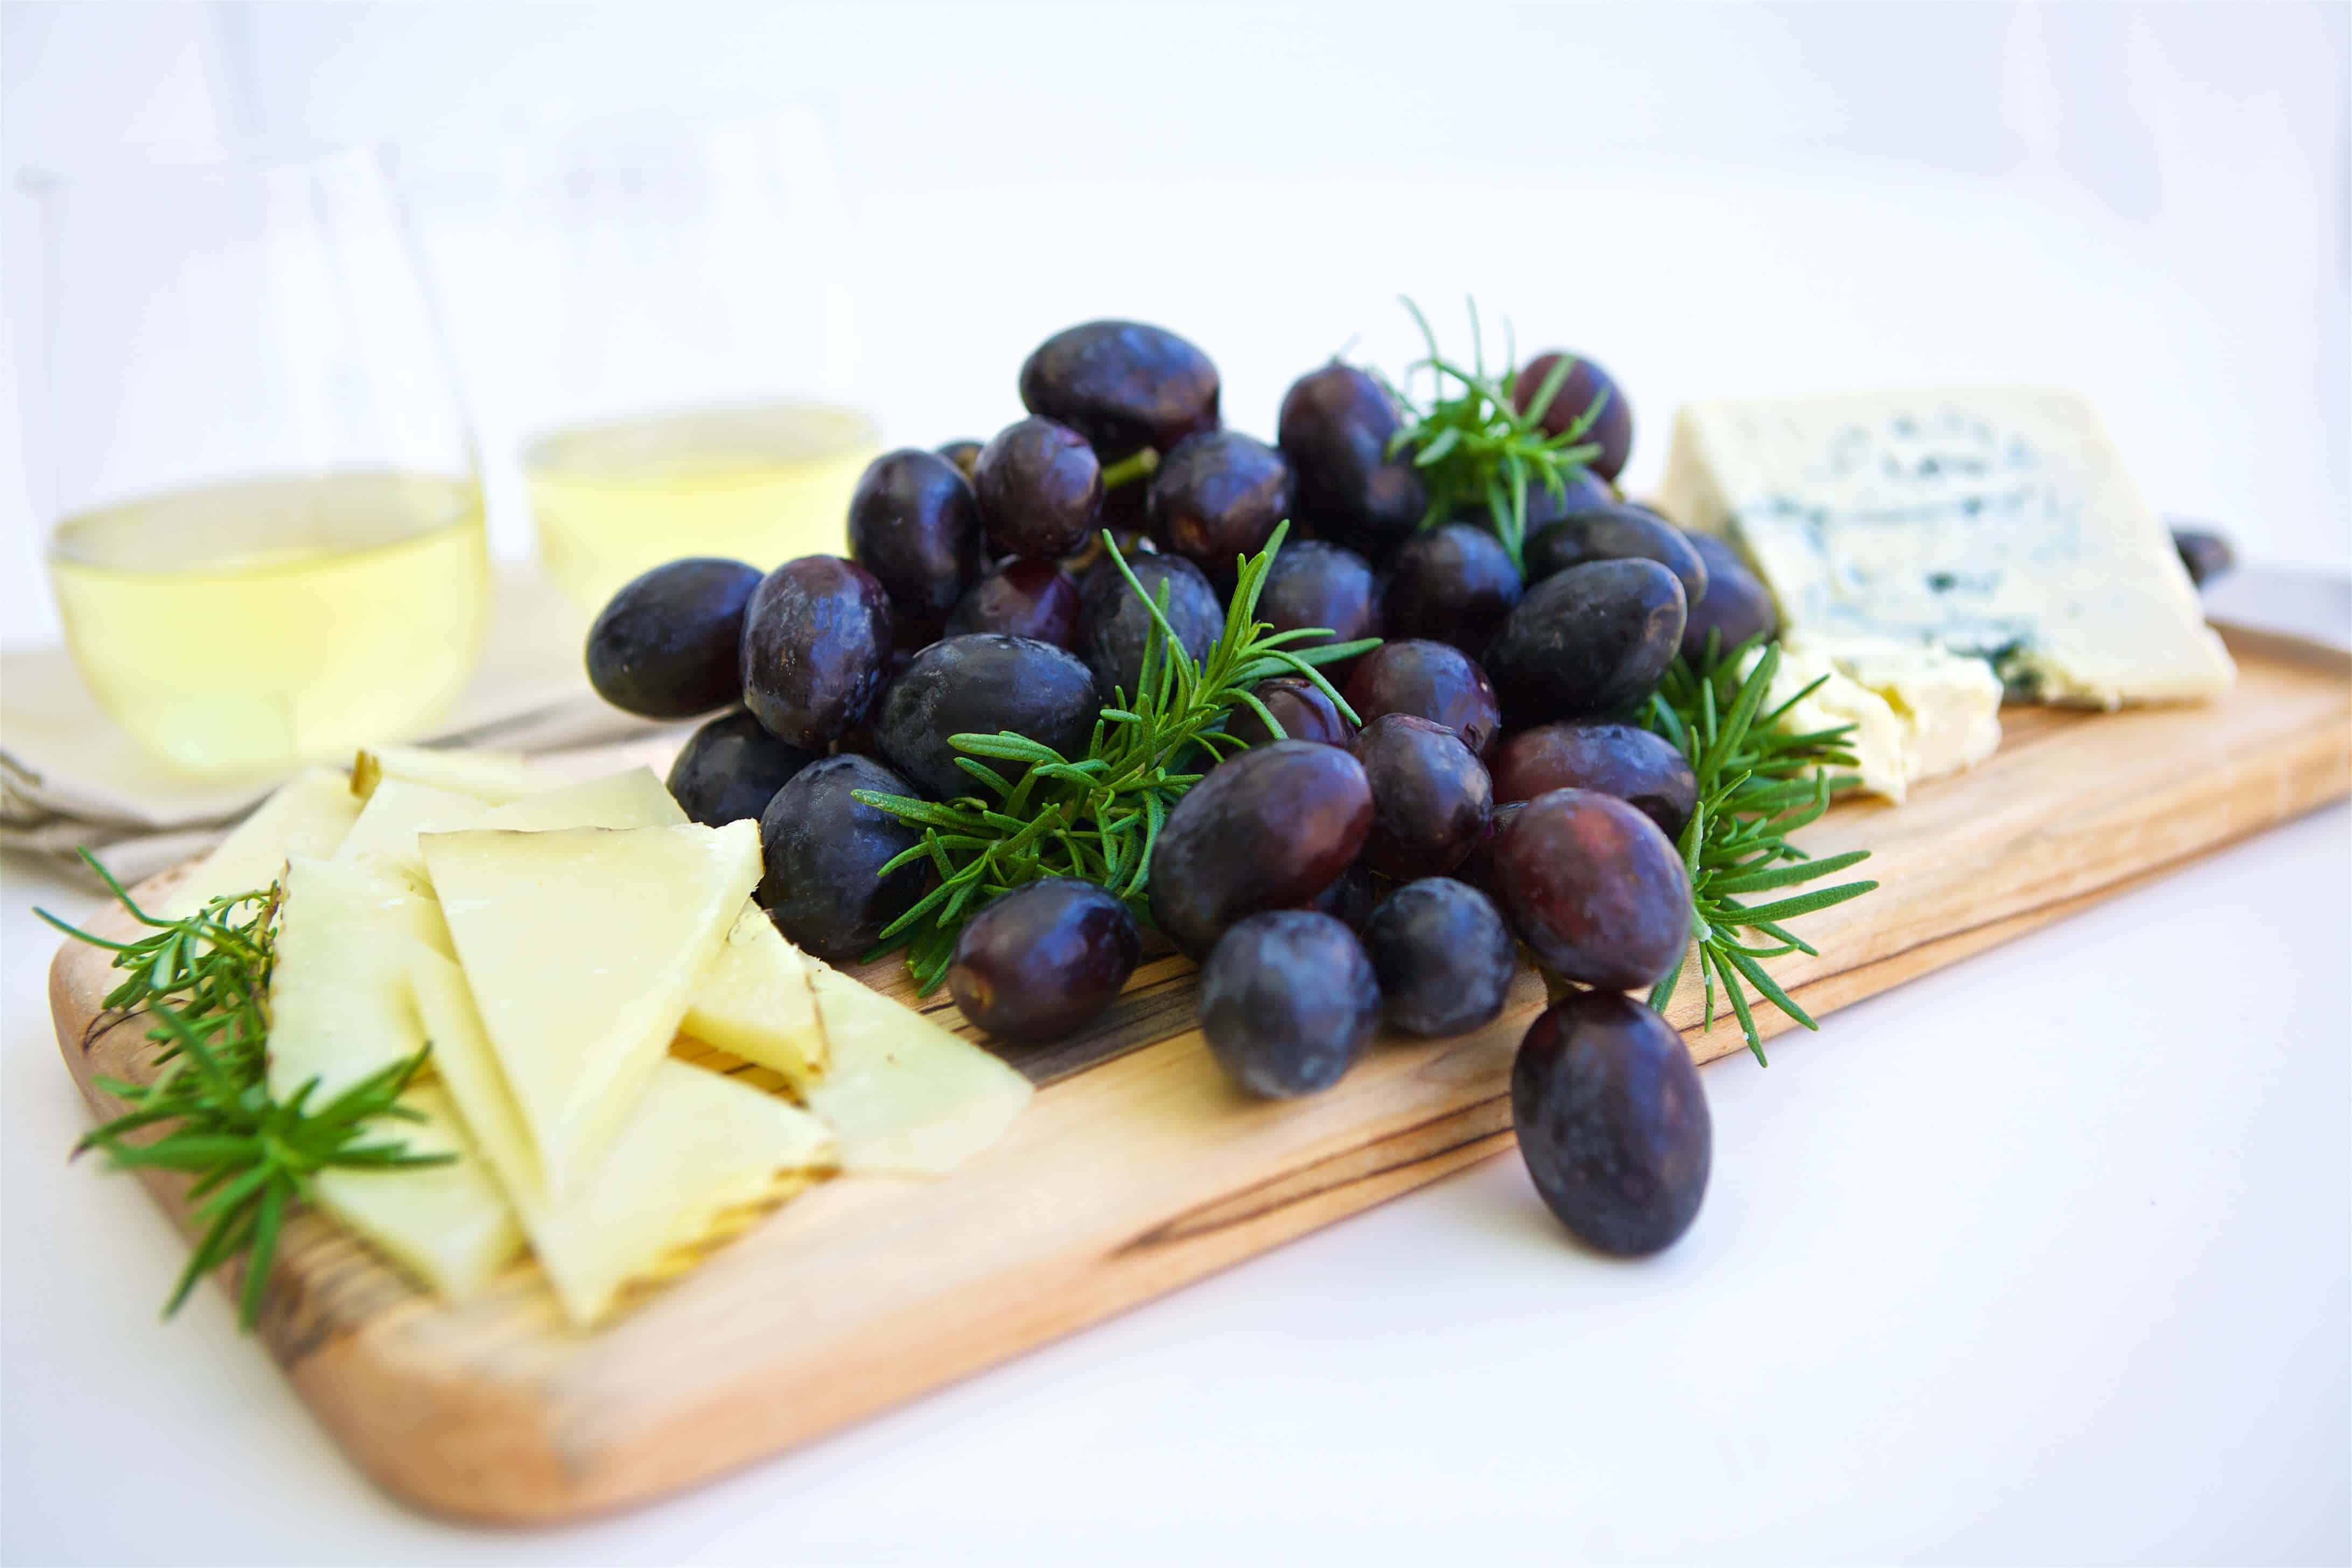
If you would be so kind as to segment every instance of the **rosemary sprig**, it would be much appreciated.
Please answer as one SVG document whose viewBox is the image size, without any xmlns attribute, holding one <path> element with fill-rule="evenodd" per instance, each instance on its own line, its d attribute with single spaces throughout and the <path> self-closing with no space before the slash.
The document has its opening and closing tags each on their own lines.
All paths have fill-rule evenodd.
<svg viewBox="0 0 2352 1568">
<path fill-rule="evenodd" d="M 1869 856 L 1865 849 L 1813 859 L 1788 841 L 1788 835 L 1822 816 L 1835 793 L 1854 782 L 1827 770 L 1855 765 L 1845 746 L 1852 726 L 1800 733 L 1788 728 L 1788 714 L 1820 681 L 1769 711 L 1760 710 L 1780 660 L 1779 644 L 1766 643 L 1754 668 L 1743 678 L 1738 670 L 1754 640 L 1724 653 L 1712 635 L 1698 666 L 1678 658 L 1648 705 L 1647 726 L 1682 749 L 1697 773 L 1699 803 L 1678 845 L 1690 875 L 1694 905 L 1692 932 L 1706 994 L 1705 1026 L 1714 1023 L 1716 988 L 1719 983 L 1759 1063 L 1767 1061 L 1742 981 L 1810 1030 L 1819 1026 L 1765 971 L 1760 961 L 1794 952 L 1816 956 L 1818 951 L 1783 927 L 1788 919 L 1849 900 L 1878 887 L 1875 881 L 1854 881 L 1750 904 L 1748 895 L 1777 894 L 1858 864 Z M 1679 967 L 1654 989 L 1649 1005 L 1663 1011 L 1681 977 Z"/>
<path fill-rule="evenodd" d="M 42 910 L 36 914 L 70 937 L 110 951 L 125 976 L 104 999 L 109 1013 L 147 1012 L 158 1026 L 148 1033 L 161 1070 L 150 1085 L 101 1077 L 97 1085 L 128 1108 L 81 1138 L 73 1152 L 101 1148 L 116 1168 L 158 1167 L 194 1174 L 186 1197 L 205 1228 L 163 1310 L 175 1313 L 200 1279 L 243 1250 L 238 1313 L 243 1328 L 253 1329 L 281 1226 L 293 1203 L 308 1195 L 311 1177 L 328 1167 L 376 1168 L 445 1163 L 454 1156 L 413 1154 L 400 1142 L 364 1142 L 376 1117 L 417 1120 L 398 1100 L 429 1053 L 385 1068 L 314 1110 L 309 1103 L 316 1080 L 280 1101 L 267 1088 L 268 991 L 281 888 L 216 897 L 191 915 L 167 921 L 145 911 L 94 857 L 82 857 L 148 934 L 128 942 L 94 936 Z M 132 1142 L 131 1135 L 160 1126 L 166 1130 L 152 1142 Z"/>
<path fill-rule="evenodd" d="M 1223 633 L 1198 662 L 1187 653 L 1166 618 L 1166 586 L 1149 605 L 1152 619 L 1133 700 L 1121 689 L 1101 710 L 1086 754 L 1075 760 L 1017 732 L 959 733 L 949 738 L 979 790 L 944 804 L 866 790 L 856 797 L 924 830 L 922 842 L 888 863 L 883 872 L 926 861 L 938 872 L 938 885 L 882 932 L 881 952 L 906 947 L 909 970 L 926 994 L 943 981 L 961 924 L 990 900 L 1016 886 L 1049 877 L 1075 877 L 1097 882 L 1118 893 L 1148 922 L 1147 887 L 1152 847 L 1173 804 L 1221 757 L 1244 746 L 1222 727 L 1235 708 L 1247 708 L 1277 737 L 1284 731 L 1250 689 L 1275 675 L 1299 674 L 1316 684 L 1352 722 L 1355 712 L 1315 667 L 1353 657 L 1377 646 L 1377 638 L 1301 649 L 1300 641 L 1330 634 L 1320 627 L 1277 632 L 1255 617 L 1256 603 L 1289 526 L 1278 525 L 1262 552 L 1241 562 Z M 1107 531 L 1110 558 L 1139 598 L 1144 591 Z M 1016 783 L 989 765 L 992 761 L 1027 768 Z"/>
<path fill-rule="evenodd" d="M 1407 373 L 1423 373 L 1432 384 L 1428 401 L 1419 402 L 1393 383 L 1388 388 L 1406 416 L 1403 426 L 1390 441 L 1391 458 L 1410 449 L 1428 489 L 1429 505 L 1421 525 L 1426 529 L 1451 519 L 1465 506 L 1479 508 L 1517 566 L 1521 566 L 1530 487 L 1539 483 L 1557 500 L 1601 447 L 1584 439 L 1604 412 L 1608 394 L 1602 392 L 1558 436 L 1546 432 L 1540 422 L 1576 365 L 1567 355 L 1557 361 L 1524 412 L 1514 405 L 1513 390 L 1518 373 L 1508 347 L 1502 371 L 1487 374 L 1475 300 L 1469 302 L 1473 357 L 1467 366 L 1443 354 L 1426 318 L 1411 300 L 1404 302 L 1423 334 L 1427 353 Z"/>
</svg>

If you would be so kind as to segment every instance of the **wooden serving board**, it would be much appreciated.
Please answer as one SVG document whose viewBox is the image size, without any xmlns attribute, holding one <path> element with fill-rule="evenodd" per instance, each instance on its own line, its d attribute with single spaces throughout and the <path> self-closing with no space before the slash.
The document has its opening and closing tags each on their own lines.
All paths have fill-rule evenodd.
<svg viewBox="0 0 2352 1568">
<path fill-rule="evenodd" d="M 1192 1026 L 1192 966 L 1171 956 L 1143 965 L 1116 1008 L 1083 1037 L 1012 1057 L 1045 1088 L 1004 1142 L 939 1184 L 839 1179 L 798 1198 L 705 1264 L 593 1334 L 568 1330 L 533 1268 L 518 1264 L 482 1300 L 450 1308 L 421 1294 L 349 1235 L 309 1213 L 291 1221 L 270 1280 L 259 1338 L 353 1460 L 394 1494 L 438 1513 L 497 1521 L 555 1521 L 640 1502 L 810 1439 L 1169 1290 L 1509 1147 L 1507 1079 L 1516 1044 L 1546 998 L 1538 976 L 1523 970 L 1503 1017 L 1477 1034 L 1435 1043 L 1386 1039 L 1332 1091 L 1304 1102 L 1256 1103 L 1228 1087 Z M 2092 715 L 2011 709 L 2000 752 L 1975 772 L 1921 788 L 1905 807 L 1843 804 L 1803 836 L 1816 854 L 1866 847 L 1880 892 L 1796 922 L 1824 956 L 1772 964 L 1782 984 L 1816 1016 L 2038 927 L 2204 852 L 2352 792 L 2352 661 L 2306 647 L 2233 636 L 2241 683 L 2216 706 Z M 64 1057 L 96 1111 L 112 1113 L 92 1076 L 140 1077 L 147 1051 L 140 1026 L 97 1016 L 111 976 L 101 952 L 68 943 L 52 968 L 52 1005 Z M 1698 1029 L 1699 987 L 1685 984 L 1671 1014 L 1701 1062 L 1742 1048 L 1728 1020 Z M 180 1178 L 142 1173 L 184 1226 Z M 866 978 L 903 995 L 903 976 L 886 964 Z M 925 1006 L 951 1026 L 961 1022 L 942 992 Z M 1790 1027 L 1785 1016 L 1759 1007 L 1765 1034 Z"/>
</svg>

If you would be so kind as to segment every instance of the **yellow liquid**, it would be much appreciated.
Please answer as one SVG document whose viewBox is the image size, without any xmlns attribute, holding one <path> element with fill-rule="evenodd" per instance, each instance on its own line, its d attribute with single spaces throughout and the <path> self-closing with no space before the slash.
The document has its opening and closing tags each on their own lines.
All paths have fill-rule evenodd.
<svg viewBox="0 0 2352 1568">
<path fill-rule="evenodd" d="M 878 434 L 867 417 L 851 409 L 818 404 L 684 413 L 566 432 L 539 441 L 526 456 L 527 480 L 544 564 L 563 592 L 586 610 L 599 610 L 616 589 L 651 567 L 683 556 L 709 555 L 744 560 L 763 571 L 803 554 L 845 552 L 847 501 L 862 471 L 878 450 Z"/>
<path fill-rule="evenodd" d="M 181 492 L 66 519 L 52 536 L 48 561 L 71 653 L 100 706 L 155 755 L 186 773 L 218 775 L 346 757 L 358 746 L 413 737 L 442 715 L 469 680 L 481 646 L 490 590 L 480 496 L 474 483 L 399 473 L 353 473 L 321 478 L 260 480 Z"/>
</svg>

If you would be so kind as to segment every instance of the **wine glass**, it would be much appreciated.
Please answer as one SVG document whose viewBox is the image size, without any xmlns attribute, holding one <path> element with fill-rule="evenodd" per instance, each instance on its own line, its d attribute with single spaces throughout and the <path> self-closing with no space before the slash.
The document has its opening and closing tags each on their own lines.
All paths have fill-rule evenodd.
<svg viewBox="0 0 2352 1568">
<path fill-rule="evenodd" d="M 420 732 L 445 712 L 472 675 L 487 620 L 488 570 L 474 450 L 419 254 L 380 155 L 358 151 L 308 160 L 75 177 L 29 176 L 41 291 L 29 384 L 42 409 L 50 495 L 47 563 L 72 658 L 100 705 L 150 752 L 184 773 L 204 776 L 271 773 Z"/>
<path fill-rule="evenodd" d="M 821 131 L 812 114 L 794 112 L 756 124 L 710 131 L 668 118 L 592 126 L 539 153 L 526 177 L 527 293 L 516 304 L 537 317 L 537 431 L 524 451 L 525 478 L 544 566 L 568 596 L 590 611 L 646 568 L 685 555 L 732 556 L 766 569 L 799 554 L 844 551 L 846 500 L 879 443 L 876 425 L 852 400 L 856 347 L 846 263 L 847 225 Z"/>
</svg>

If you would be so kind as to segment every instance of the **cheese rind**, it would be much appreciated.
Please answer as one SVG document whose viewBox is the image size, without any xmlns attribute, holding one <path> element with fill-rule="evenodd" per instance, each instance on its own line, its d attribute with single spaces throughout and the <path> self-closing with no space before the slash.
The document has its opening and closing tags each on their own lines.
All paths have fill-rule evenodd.
<svg viewBox="0 0 2352 1568">
<path fill-rule="evenodd" d="M 807 1105 L 839 1135 L 844 1172 L 927 1176 L 945 1173 L 997 1141 L 1034 1096 L 1028 1080 L 999 1058 L 818 961 L 810 960 L 810 979 L 832 1056 L 824 1077 L 803 1091 Z"/>
<path fill-rule="evenodd" d="M 452 1153 L 456 1159 L 445 1164 L 377 1169 L 331 1167 L 312 1178 L 311 1192 L 321 1206 L 448 1300 L 461 1300 L 476 1293 L 522 1250 L 523 1236 L 513 1210 L 466 1133 L 447 1097 L 436 1086 L 417 1084 L 404 1092 L 400 1103 L 420 1119 L 379 1118 L 367 1126 L 365 1142 L 400 1142 L 416 1154 Z"/>
<path fill-rule="evenodd" d="M 383 746 L 358 752 L 351 776 L 352 794 L 368 799 L 384 779 L 396 779 L 471 797 L 494 805 L 520 798 L 544 788 L 545 784 L 520 753 L 489 751 L 451 750 L 403 746 Z"/>
<path fill-rule="evenodd" d="M 1659 503 L 1678 523 L 1731 537 L 1774 594 L 1785 633 L 1800 634 L 1834 658 L 1857 638 L 1929 647 L 1987 660 L 2016 697 L 2095 707 L 2210 698 L 2228 689 L 2234 670 L 2219 637 L 2204 626 L 2195 592 L 2160 521 L 2142 499 L 2085 399 L 2060 390 L 1990 387 L 1702 402 L 1679 415 Z"/>
<path fill-rule="evenodd" d="M 580 829 L 530 833 L 485 829 L 422 836 L 422 851 L 470 989 L 531 1136 L 549 1190 L 559 1198 L 577 1189 L 596 1168 L 668 1047 L 697 983 L 740 912 L 761 869 L 757 827 L 746 820 L 716 829 L 694 825 L 624 830 Z"/>
<path fill-rule="evenodd" d="M 494 1175 L 514 1202 L 521 1225 L 569 1319 L 584 1328 L 606 1317 L 629 1285 L 667 1278 L 715 1241 L 725 1240 L 743 1216 L 787 1195 L 833 1164 L 835 1137 L 818 1120 L 782 1100 L 675 1059 L 661 1061 L 603 1162 L 577 1192 L 551 1199 L 533 1181 L 531 1145 L 461 973 L 426 949 L 410 954 L 417 1003 L 429 1026 L 448 1089 Z"/>
<path fill-rule="evenodd" d="M 266 1078 L 271 1097 L 284 1100 L 315 1079 L 309 1107 L 319 1110 L 345 1089 L 422 1050 L 426 1041 L 408 991 L 404 954 L 416 943 L 446 952 L 450 942 L 436 905 L 404 881 L 376 866 L 295 858 L 289 865 L 269 988 L 270 1022 Z"/>
<path fill-rule="evenodd" d="M 334 854 L 360 815 L 361 803 L 352 796 L 343 773 L 321 767 L 299 773 L 264 801 L 173 889 L 158 912 L 170 920 L 194 913 L 213 898 L 266 889 L 280 878 L 291 855 L 322 859 Z"/>
</svg>

